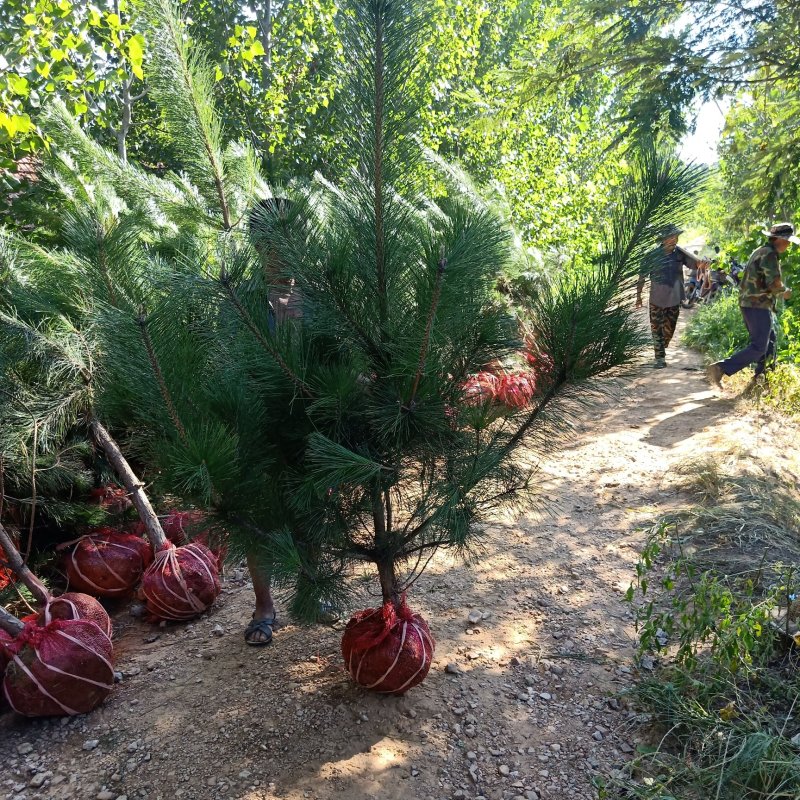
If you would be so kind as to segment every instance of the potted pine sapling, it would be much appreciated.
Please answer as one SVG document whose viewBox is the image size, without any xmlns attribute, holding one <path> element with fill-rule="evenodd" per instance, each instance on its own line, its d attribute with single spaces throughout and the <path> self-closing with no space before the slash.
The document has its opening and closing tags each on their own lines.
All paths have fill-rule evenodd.
<svg viewBox="0 0 800 800">
<path fill-rule="evenodd" d="M 0 607 L 0 675 L 3 679 L 3 693 L 13 710 L 25 716 L 75 715 L 89 712 L 98 706 L 113 688 L 114 676 L 110 618 L 97 600 L 87 595 L 68 592 L 54 599 L 24 563 L 6 530 L 0 525 L 0 544 L 10 567 L 41 605 L 40 613 L 21 621 Z"/>
<path fill-rule="evenodd" d="M 0 667 L 6 662 L 2 683 L 4 696 L 14 711 L 28 717 L 74 715 L 87 713 L 101 704 L 114 686 L 113 650 L 110 638 L 96 623 L 85 619 L 55 619 L 44 625 L 39 625 L 35 621 L 21 622 L 4 608 L 0 607 Z"/>
<path fill-rule="evenodd" d="M 152 616 L 158 619 L 183 620 L 202 614 L 213 602 L 220 591 L 217 559 L 203 544 L 195 543 L 176 548 L 167 538 L 139 480 L 124 457 L 121 450 L 98 417 L 98 399 L 102 397 L 102 389 L 97 385 L 95 370 L 100 368 L 100 352 L 91 330 L 81 330 L 67 317 L 53 309 L 38 310 L 34 320 L 23 317 L 19 309 L 27 309 L 30 298 L 16 306 L 12 300 L 19 291 L 30 293 L 30 288 L 10 282 L 7 288 L 12 299 L 8 312 L 0 312 L 0 323 L 4 335 L 0 346 L 3 352 L 3 379 L 13 395 L 31 397 L 31 405 L 39 409 L 35 424 L 46 429 L 85 429 L 116 472 L 138 513 L 156 556 L 142 576 L 142 589 Z M 22 360 L 26 363 L 26 370 L 16 369 Z"/>
<path fill-rule="evenodd" d="M 55 619 L 84 619 L 94 622 L 110 637 L 112 632 L 111 622 L 107 613 L 94 596 L 78 592 L 66 592 L 56 597 L 52 596 L 42 582 L 37 578 L 26 564 L 6 529 L 0 523 L 0 549 L 10 570 L 26 587 L 40 606 L 36 621 L 39 626 L 47 625 Z"/>
<path fill-rule="evenodd" d="M 169 303 L 175 281 L 195 278 L 213 259 L 216 236 L 236 237 L 235 223 L 242 218 L 260 178 L 252 149 L 233 143 L 223 148 L 221 120 L 213 105 L 213 73 L 202 53 L 191 51 L 183 24 L 169 0 L 158 0 L 144 9 L 144 19 L 153 48 L 148 65 L 149 94 L 163 112 L 166 130 L 185 159 L 185 179 L 147 177 L 90 141 L 62 106 L 55 104 L 45 113 L 43 123 L 59 151 L 67 152 L 94 181 L 97 197 L 109 196 L 105 202 L 67 200 L 72 205 L 61 234 L 71 257 L 80 261 L 79 291 L 92 299 L 89 316 L 102 353 L 102 415 L 116 422 L 128 434 L 135 449 L 158 474 L 158 488 L 224 512 L 229 517 L 242 504 L 230 503 L 230 486 L 242 498 L 253 483 L 227 461 L 206 460 L 207 439 L 230 442 L 234 438 L 225 401 L 226 387 L 232 376 L 216 372 L 213 385 L 200 386 L 197 376 L 207 377 L 215 354 L 202 339 L 192 336 L 193 316 L 208 318 L 208 308 L 193 309 L 188 302 Z M 124 593 L 124 583 L 94 578 L 94 567 L 110 554 L 104 531 L 80 542 L 66 561 L 71 575 L 84 585 L 74 561 L 78 557 L 92 573 L 89 580 L 106 593 Z M 160 520 L 167 537 L 185 545 L 187 531 L 223 555 L 218 535 L 201 512 L 175 512 Z M 240 402 L 236 417 L 248 415 L 242 402 L 250 403 L 248 436 L 259 438 L 253 395 Z M 163 316 L 173 314 L 178 334 L 163 335 Z M 114 540 L 115 555 L 121 559 L 123 542 Z M 122 198 L 129 213 L 118 214 Z M 250 505 L 264 492 L 249 494 Z"/>
<path fill-rule="evenodd" d="M 524 499 L 530 490 L 531 468 L 515 455 L 522 446 L 549 446 L 558 430 L 568 425 L 589 379 L 626 365 L 644 341 L 623 293 L 634 281 L 658 224 L 684 210 L 701 175 L 669 157 L 648 149 L 620 195 L 596 262 L 581 274 L 549 280 L 528 309 L 527 320 L 547 367 L 536 375 L 536 385 L 506 389 L 499 403 L 494 392 L 475 392 L 472 380 L 488 364 L 508 362 L 520 348 L 517 322 L 495 299 L 492 286 L 509 253 L 509 237 L 502 223 L 477 198 L 455 192 L 434 201 L 421 198 L 413 181 L 420 156 L 413 133 L 419 102 L 419 36 L 425 25 L 424 3 L 396 0 L 353 0 L 339 16 L 346 58 L 339 118 L 347 121 L 343 157 L 352 168 L 347 181 L 296 197 L 289 209 L 264 208 L 260 225 L 283 268 L 283 284 L 291 280 L 302 298 L 303 318 L 264 334 L 263 354 L 278 362 L 310 429 L 301 462 L 287 470 L 286 482 L 294 515 L 293 528 L 274 532 L 263 544 L 273 575 L 298 577 L 294 592 L 316 599 L 359 561 L 374 564 L 381 590 L 382 605 L 355 613 L 346 628 L 341 645 L 346 666 L 357 684 L 379 692 L 403 693 L 426 678 L 435 645 L 426 622 L 409 608 L 406 593 L 440 547 L 469 552 L 478 536 L 475 524 L 499 507 Z"/>
</svg>

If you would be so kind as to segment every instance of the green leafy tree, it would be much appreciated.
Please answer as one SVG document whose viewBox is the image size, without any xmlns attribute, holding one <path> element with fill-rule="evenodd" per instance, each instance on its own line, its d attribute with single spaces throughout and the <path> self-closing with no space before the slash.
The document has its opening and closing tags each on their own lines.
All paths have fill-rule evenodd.
<svg viewBox="0 0 800 800">
<path fill-rule="evenodd" d="M 144 36 L 133 28 L 130 4 L 125 0 L 105 0 L 96 4 L 74 3 L 69 0 L 38 0 L 32 3 L 8 0 L 0 6 L 0 148 L 0 166 L 12 167 L 16 158 L 41 148 L 42 141 L 36 129 L 35 115 L 50 97 L 59 96 L 77 117 L 86 119 L 95 131 L 105 130 L 114 138 L 121 157 L 126 157 L 126 139 L 132 123 L 133 105 L 143 90 Z"/>
</svg>

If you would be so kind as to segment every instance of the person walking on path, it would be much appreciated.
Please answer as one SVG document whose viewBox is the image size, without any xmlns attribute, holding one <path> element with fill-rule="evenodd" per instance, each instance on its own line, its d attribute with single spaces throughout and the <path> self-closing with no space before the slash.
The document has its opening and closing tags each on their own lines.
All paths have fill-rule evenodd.
<svg viewBox="0 0 800 800">
<path fill-rule="evenodd" d="M 655 352 L 654 368 L 666 368 L 666 350 L 674 334 L 684 294 L 684 265 L 691 269 L 701 267 L 707 263 L 695 258 L 677 247 L 678 239 L 683 230 L 671 223 L 660 232 L 659 237 L 661 244 L 648 255 L 646 262 L 649 272 L 650 285 L 649 302 L 649 316 Z M 637 285 L 636 307 L 642 307 L 642 292 L 647 275 L 642 274 Z"/>
<path fill-rule="evenodd" d="M 794 226 L 789 223 L 779 223 L 761 233 L 769 238 L 767 244 L 753 251 L 741 279 L 739 291 L 739 304 L 750 338 L 749 344 L 725 360 L 713 363 L 707 369 L 708 379 L 720 389 L 722 377 L 733 375 L 754 362 L 756 366 L 753 382 L 757 381 L 765 372 L 767 360 L 775 354 L 776 338 L 773 323 L 773 316 L 778 296 L 782 295 L 787 300 L 792 292 L 784 285 L 778 257 L 786 251 L 791 243 L 800 244 L 800 238 L 794 235 Z"/>
</svg>

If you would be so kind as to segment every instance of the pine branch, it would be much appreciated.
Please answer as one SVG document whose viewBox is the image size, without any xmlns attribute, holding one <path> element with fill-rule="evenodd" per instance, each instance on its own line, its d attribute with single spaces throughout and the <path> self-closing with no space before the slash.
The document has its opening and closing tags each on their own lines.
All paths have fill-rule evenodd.
<svg viewBox="0 0 800 800">
<path fill-rule="evenodd" d="M 444 255 L 444 247 L 442 251 L 438 265 L 434 290 L 421 347 L 417 371 L 414 377 L 410 398 L 404 406 L 409 410 L 413 410 L 416 396 L 420 380 L 425 368 L 425 364 L 428 352 L 434 320 L 441 296 L 441 288 L 443 277 L 447 264 L 447 260 Z"/>
<path fill-rule="evenodd" d="M 213 86 L 205 57 L 195 46 L 190 50 L 185 29 L 171 0 L 155 0 L 145 6 L 145 16 L 148 22 L 153 49 L 148 75 L 153 97 L 162 111 L 172 138 L 181 144 L 187 171 L 198 186 L 212 190 L 220 209 L 224 231 L 232 228 L 229 204 L 225 190 L 225 178 L 220 144 L 222 136 L 220 120 L 213 103 Z"/>
<path fill-rule="evenodd" d="M 256 339 L 259 344 L 275 361 L 283 373 L 305 398 L 312 398 L 313 394 L 310 388 L 300 377 L 295 374 L 275 346 L 264 336 L 239 298 L 227 273 L 223 270 L 219 276 L 218 281 L 239 316 Z"/>
<path fill-rule="evenodd" d="M 136 476 L 116 443 L 101 423 L 95 419 L 91 419 L 89 423 L 89 430 L 95 440 L 103 451 L 128 492 L 156 552 L 167 549 L 170 545 L 156 514 L 144 491 L 144 485 Z"/>
<path fill-rule="evenodd" d="M 23 631 L 26 625 L 12 615 L 4 608 L 0 606 L 0 627 L 14 638 L 17 638 Z"/>
<path fill-rule="evenodd" d="M 147 318 L 142 309 L 136 319 L 142 336 L 149 360 L 159 386 L 162 397 L 168 413 L 182 442 L 187 445 L 187 434 L 179 416 L 168 388 L 147 327 Z"/>
<path fill-rule="evenodd" d="M 384 212 L 383 203 L 383 164 L 384 152 L 383 129 L 385 109 L 384 104 L 384 76 L 383 3 L 379 1 L 372 4 L 375 9 L 375 37 L 374 88 L 375 94 L 373 114 L 374 146 L 373 182 L 374 186 L 375 251 L 380 322 L 385 325 L 388 312 L 388 303 L 386 282 Z"/>
</svg>

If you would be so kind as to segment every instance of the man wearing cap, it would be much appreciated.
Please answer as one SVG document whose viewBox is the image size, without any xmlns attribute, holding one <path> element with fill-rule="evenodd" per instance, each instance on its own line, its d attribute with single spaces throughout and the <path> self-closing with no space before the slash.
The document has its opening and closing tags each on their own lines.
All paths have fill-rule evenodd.
<svg viewBox="0 0 800 800">
<path fill-rule="evenodd" d="M 739 304 L 750 338 L 749 345 L 723 361 L 712 364 L 707 368 L 707 375 L 712 383 L 721 388 L 721 377 L 733 375 L 752 363 L 756 364 L 754 382 L 765 372 L 767 359 L 775 353 L 776 337 L 772 321 L 778 295 L 788 299 L 792 292 L 783 283 L 779 262 L 779 255 L 785 252 L 791 243 L 800 244 L 800 239 L 794 235 L 794 227 L 789 223 L 779 223 L 761 233 L 769 238 L 767 244 L 758 248 L 752 253 L 742 276 L 739 291 Z"/>
<path fill-rule="evenodd" d="M 702 262 L 677 247 L 678 236 L 684 231 L 672 223 L 659 232 L 660 246 L 649 253 L 645 260 L 650 277 L 649 315 L 655 353 L 654 368 L 666 368 L 666 349 L 672 339 L 679 315 L 681 302 L 684 298 L 684 283 L 683 266 L 694 268 L 708 262 Z M 638 282 L 636 303 L 637 307 L 642 307 L 642 292 L 647 275 L 642 274 Z"/>
</svg>

